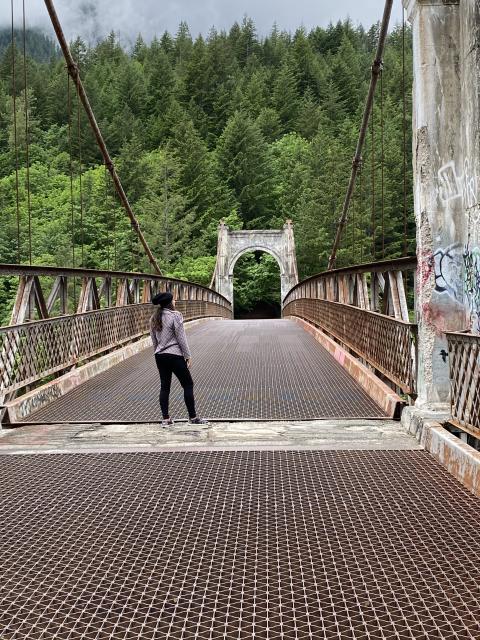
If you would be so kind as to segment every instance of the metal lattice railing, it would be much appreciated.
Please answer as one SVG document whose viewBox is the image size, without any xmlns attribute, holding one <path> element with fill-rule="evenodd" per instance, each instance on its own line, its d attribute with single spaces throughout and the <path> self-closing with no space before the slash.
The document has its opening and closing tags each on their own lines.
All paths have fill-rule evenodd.
<svg viewBox="0 0 480 640">
<path fill-rule="evenodd" d="M 152 308 L 151 304 L 135 304 L 32 322 L 0 328 L 0 390 L 3 395 L 40 381 L 50 375 L 67 369 L 81 362 L 141 337 L 148 333 Z M 206 317 L 220 317 L 231 318 L 231 309 L 225 305 L 207 301 L 195 300 L 181 300 L 176 302 L 176 308 L 184 315 L 185 321 Z"/>
<path fill-rule="evenodd" d="M 413 350 L 417 326 L 394 318 L 349 305 L 320 299 L 303 298 L 294 300 L 284 307 L 284 316 L 294 316 L 302 318 L 329 333 L 379 371 L 407 394 L 413 394 L 415 390 L 415 378 Z"/>
<path fill-rule="evenodd" d="M 453 422 L 463 429 L 472 432 L 476 437 L 480 437 L 480 336 L 466 333 L 447 333 L 449 352 L 451 387 L 451 406 Z"/>
</svg>

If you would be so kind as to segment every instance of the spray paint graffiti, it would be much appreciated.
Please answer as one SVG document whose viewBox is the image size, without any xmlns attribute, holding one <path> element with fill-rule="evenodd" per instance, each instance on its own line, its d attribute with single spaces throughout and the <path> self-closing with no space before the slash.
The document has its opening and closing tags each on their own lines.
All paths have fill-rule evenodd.
<svg viewBox="0 0 480 640">
<path fill-rule="evenodd" d="M 439 293 L 446 294 L 458 302 L 463 303 L 463 288 L 462 284 L 463 258 L 460 244 L 453 244 L 446 248 L 439 248 L 433 255 L 435 274 L 435 290 Z"/>
<path fill-rule="evenodd" d="M 475 247 L 470 249 L 466 247 L 463 255 L 464 261 L 464 288 L 466 300 L 469 308 L 473 331 L 480 331 L 480 247 Z"/>
<path fill-rule="evenodd" d="M 479 191 L 479 181 L 478 177 L 471 169 L 469 160 L 467 158 L 464 163 L 464 169 L 462 174 L 457 173 L 456 167 L 454 161 L 451 161 L 446 164 L 438 171 L 439 189 L 439 195 L 441 202 L 445 205 L 454 200 L 461 199 L 466 209 L 479 209 L 478 197 Z"/>
<path fill-rule="evenodd" d="M 438 248 L 433 255 L 435 275 L 435 291 L 440 294 L 448 296 L 468 309 L 472 329 L 476 331 L 480 330 L 480 250 L 479 246 L 471 247 L 469 243 L 478 241 L 478 233 L 480 229 L 480 180 L 468 157 L 463 164 L 463 172 L 458 172 L 454 161 L 447 162 L 438 172 L 439 194 L 440 203 L 445 207 L 452 206 L 453 201 L 460 201 L 467 218 L 466 235 L 469 239 L 466 245 L 454 244 L 446 248 Z"/>
<path fill-rule="evenodd" d="M 459 244 L 453 244 L 446 248 L 440 248 L 432 255 L 435 277 L 435 290 L 438 294 L 445 295 L 461 305 L 466 305 L 470 314 L 471 328 L 475 331 L 480 331 L 480 247 L 463 247 Z"/>
</svg>

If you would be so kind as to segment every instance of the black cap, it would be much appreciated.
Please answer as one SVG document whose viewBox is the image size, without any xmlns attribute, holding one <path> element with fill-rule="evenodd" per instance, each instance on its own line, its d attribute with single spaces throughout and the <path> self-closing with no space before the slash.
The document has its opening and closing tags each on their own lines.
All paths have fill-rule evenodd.
<svg viewBox="0 0 480 640">
<path fill-rule="evenodd" d="M 165 307 L 172 303 L 173 297 L 173 295 L 169 292 L 163 292 L 158 294 L 152 298 L 152 304 L 158 306 Z"/>
</svg>

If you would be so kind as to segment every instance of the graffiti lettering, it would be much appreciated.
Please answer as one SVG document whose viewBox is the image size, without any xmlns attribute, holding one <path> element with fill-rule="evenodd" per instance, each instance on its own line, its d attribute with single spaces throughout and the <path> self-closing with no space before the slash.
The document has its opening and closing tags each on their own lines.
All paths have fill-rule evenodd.
<svg viewBox="0 0 480 640">
<path fill-rule="evenodd" d="M 463 255 L 464 261 L 464 287 L 466 299 L 468 303 L 472 324 L 472 328 L 476 331 L 480 330 L 480 247 L 470 249 L 466 247 Z"/>
<path fill-rule="evenodd" d="M 463 260 L 459 244 L 454 244 L 444 249 L 440 247 L 433 255 L 435 274 L 435 290 L 439 293 L 446 294 L 455 300 L 461 303 L 463 302 L 462 278 Z"/>
<path fill-rule="evenodd" d="M 452 161 L 445 165 L 439 170 L 438 174 L 440 189 L 439 188 L 440 198 L 444 204 L 449 202 L 454 199 L 462 197 L 462 192 L 461 179 L 456 172 L 455 163 Z"/>
<path fill-rule="evenodd" d="M 465 159 L 463 174 L 458 174 L 453 160 L 446 164 L 438 171 L 439 191 L 440 200 L 445 205 L 455 199 L 461 199 L 466 209 L 478 208 L 479 183 L 478 176 L 471 171 L 470 163 L 468 159 Z"/>
</svg>

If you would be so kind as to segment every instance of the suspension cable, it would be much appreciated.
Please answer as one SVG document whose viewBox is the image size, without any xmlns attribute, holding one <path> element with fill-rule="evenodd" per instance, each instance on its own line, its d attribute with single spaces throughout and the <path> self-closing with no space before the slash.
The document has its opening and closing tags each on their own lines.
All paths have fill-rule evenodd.
<svg viewBox="0 0 480 640">
<path fill-rule="evenodd" d="M 344 203 L 341 217 L 338 223 L 337 232 L 329 260 L 328 269 L 334 268 L 340 239 L 343 232 L 348 214 L 348 210 L 355 185 L 357 175 L 362 156 L 362 151 L 364 144 L 373 101 L 373 98 L 383 60 L 383 53 L 387 36 L 389 23 L 393 4 L 393 0 L 386 0 L 378 42 L 375 59 L 371 68 L 371 79 L 367 97 L 355 155 L 352 162 L 352 170 L 348 187 Z"/>
<path fill-rule="evenodd" d="M 24 79 L 25 103 L 25 136 L 26 158 L 26 176 L 27 198 L 28 224 L 29 248 L 29 263 L 32 264 L 32 233 L 31 210 L 30 176 L 29 134 L 29 106 L 28 93 L 27 70 L 26 41 L 26 29 L 25 6 L 25 0 L 23 0 L 22 5 L 23 44 Z"/>
<path fill-rule="evenodd" d="M 76 86 L 95 138 L 111 176 L 120 201 L 126 212 L 139 238 L 153 268 L 158 275 L 162 275 L 161 271 L 155 258 L 143 234 L 138 221 L 134 214 L 113 163 L 100 130 L 97 123 L 87 95 L 79 74 L 78 67 L 73 58 L 57 15 L 54 5 L 53 0 L 44 0 L 49 15 L 63 53 L 66 60 L 69 73 Z"/>
<path fill-rule="evenodd" d="M 372 102 L 371 125 L 371 176 L 371 222 L 372 244 L 372 252 L 373 262 L 376 258 L 376 210 L 375 173 L 376 169 L 375 162 L 375 125 L 373 104 Z"/>
<path fill-rule="evenodd" d="M 11 0 L 11 42 L 12 64 L 12 99 L 13 119 L 14 137 L 15 159 L 15 173 L 16 195 L 16 221 L 17 243 L 17 263 L 21 265 L 21 249 L 20 226 L 20 210 L 19 187 L 19 167 L 18 144 L 17 122 L 16 101 L 16 50 L 14 24 L 14 9 L 13 0 Z"/>
<path fill-rule="evenodd" d="M 116 230 L 117 216 L 117 211 L 116 200 L 117 192 L 112 184 L 113 188 L 113 230 L 112 228 L 113 234 L 113 255 L 114 269 L 116 272 L 117 268 L 117 234 Z"/>
<path fill-rule="evenodd" d="M 364 200 L 363 177 L 363 165 L 360 165 L 359 170 L 360 192 L 360 204 L 361 220 L 363 223 L 364 217 Z M 364 235 L 362 238 L 360 245 L 360 263 L 363 264 L 364 248 Z"/>
<path fill-rule="evenodd" d="M 385 154 L 384 139 L 384 95 L 383 76 L 384 72 L 382 68 L 380 76 L 380 117 L 381 121 L 380 125 L 381 133 L 381 222 L 382 244 L 382 259 L 385 259 L 385 196 L 384 173 Z"/>
<path fill-rule="evenodd" d="M 135 269 L 135 232 L 133 226 L 131 226 L 130 231 L 130 241 L 131 265 L 131 271 L 133 272 Z"/>
<path fill-rule="evenodd" d="M 107 168 L 104 164 L 104 191 L 105 213 L 106 234 L 107 256 L 107 270 L 110 270 L 110 251 L 111 247 L 110 236 L 110 219 L 108 203 L 108 177 Z"/>
<path fill-rule="evenodd" d="M 70 190 L 71 220 L 72 261 L 72 268 L 75 268 L 75 225 L 74 202 L 73 171 L 73 159 L 72 126 L 72 114 L 71 91 L 70 77 L 67 72 L 67 100 L 68 122 L 69 157 Z"/>
<path fill-rule="evenodd" d="M 78 147 L 79 169 L 79 173 L 78 177 L 79 181 L 79 192 L 80 214 L 80 230 L 81 252 L 81 267 L 85 268 L 84 257 L 84 207 L 83 196 L 82 177 L 83 169 L 82 146 L 81 123 L 81 114 L 79 93 L 77 87 L 77 127 Z"/>
<path fill-rule="evenodd" d="M 67 72 L 67 100 L 68 122 L 69 159 L 70 189 L 71 238 L 72 260 L 72 268 L 76 268 L 75 253 L 75 216 L 74 193 L 73 153 L 72 118 L 72 111 L 71 88 L 70 76 Z M 74 309 L 76 309 L 77 300 L 76 299 L 76 279 L 73 277 L 73 293 Z"/>
<path fill-rule="evenodd" d="M 402 120 L 403 138 L 403 224 L 404 228 L 403 249 L 403 255 L 406 256 L 408 252 L 407 239 L 408 235 L 407 220 L 407 157 L 406 134 L 406 71 L 405 48 L 406 47 L 405 38 L 406 25 L 405 18 L 405 11 L 402 6 L 402 86 L 403 108 Z"/>
<path fill-rule="evenodd" d="M 353 197 L 352 218 L 351 222 L 352 228 L 352 237 L 351 235 L 352 243 L 352 254 L 353 264 L 356 264 L 356 227 L 355 229 L 356 223 L 356 215 L 358 207 L 358 194 L 354 192 Z"/>
</svg>

